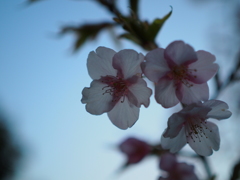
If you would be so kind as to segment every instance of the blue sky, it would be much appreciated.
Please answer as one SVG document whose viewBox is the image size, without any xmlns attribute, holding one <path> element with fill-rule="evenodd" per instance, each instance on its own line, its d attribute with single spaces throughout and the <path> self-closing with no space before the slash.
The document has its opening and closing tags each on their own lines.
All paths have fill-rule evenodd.
<svg viewBox="0 0 240 180">
<path fill-rule="evenodd" d="M 70 35 L 57 39 L 56 34 L 63 25 L 111 20 L 111 15 L 91 1 L 50 0 L 37 3 L 27 7 L 24 6 L 24 0 L 0 1 L 0 85 L 0 96 L 1 104 L 11 118 L 11 122 L 18 141 L 23 146 L 25 155 L 23 163 L 16 180 L 90 180 L 94 179 L 107 180 L 113 179 L 124 180 L 136 179 L 140 180 L 155 179 L 160 175 L 157 165 L 159 161 L 155 158 L 149 158 L 135 167 L 131 167 L 122 174 L 118 175 L 115 173 L 124 161 L 124 157 L 115 149 L 115 145 L 123 139 L 129 136 L 139 137 L 154 143 L 158 143 L 161 135 L 166 126 L 167 118 L 180 107 L 165 110 L 151 98 L 151 106 L 146 109 L 142 106 L 139 120 L 133 127 L 125 131 L 119 129 L 112 125 L 105 114 L 100 116 L 94 116 L 87 113 L 84 106 L 80 101 L 82 88 L 89 86 L 91 81 L 86 68 L 86 60 L 89 52 L 100 46 L 104 46 L 117 50 L 130 48 L 145 54 L 147 53 L 130 42 L 122 41 L 121 46 L 116 46 L 108 33 L 104 31 L 96 41 L 87 43 L 78 53 L 72 55 L 71 48 L 74 38 Z M 203 49 L 211 52 L 211 45 L 209 45 L 208 33 L 213 24 L 221 22 L 220 14 L 221 4 L 217 3 L 203 4 L 195 4 L 187 0 L 152 0 L 150 4 L 148 0 L 142 0 L 140 4 L 141 17 L 150 21 L 158 17 L 162 17 L 170 11 L 170 4 L 173 8 L 173 13 L 158 36 L 158 43 L 164 48 L 174 40 L 183 40 L 193 46 L 196 50 Z M 124 12 L 128 12 L 128 5 L 126 0 L 122 0 L 118 2 Z M 219 173 L 226 175 L 226 169 Z M 116 32 L 122 32 L 119 28 Z M 202 172 L 199 167 L 198 173 Z"/>
</svg>

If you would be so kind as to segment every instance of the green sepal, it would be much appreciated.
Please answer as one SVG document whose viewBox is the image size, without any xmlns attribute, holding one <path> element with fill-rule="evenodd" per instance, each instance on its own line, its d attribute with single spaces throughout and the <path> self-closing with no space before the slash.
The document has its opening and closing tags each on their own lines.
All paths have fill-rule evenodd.
<svg viewBox="0 0 240 180">
<path fill-rule="evenodd" d="M 166 20 L 171 16 L 172 12 L 172 5 L 171 7 L 171 11 L 166 15 L 164 17 L 160 19 L 158 18 L 156 19 L 150 24 L 148 29 L 146 33 L 148 37 L 149 40 L 154 41 L 158 33 L 161 29 Z"/>
</svg>

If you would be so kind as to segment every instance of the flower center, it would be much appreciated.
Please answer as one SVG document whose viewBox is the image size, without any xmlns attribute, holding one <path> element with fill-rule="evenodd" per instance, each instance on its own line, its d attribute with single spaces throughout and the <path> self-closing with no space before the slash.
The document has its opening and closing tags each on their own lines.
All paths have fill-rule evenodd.
<svg viewBox="0 0 240 180">
<path fill-rule="evenodd" d="M 128 92 L 128 82 L 121 78 L 117 76 L 118 77 L 110 76 L 104 76 L 106 77 L 101 77 L 101 81 L 106 84 L 108 85 L 102 88 L 104 91 L 103 95 L 107 93 L 113 96 L 113 100 L 111 101 L 116 102 L 120 100 L 118 99 L 124 98 L 120 101 L 123 103 Z"/>
<path fill-rule="evenodd" d="M 209 131 L 211 132 L 213 131 L 209 129 L 206 125 L 206 119 L 201 118 L 199 119 L 188 118 L 186 123 L 185 124 L 185 131 L 187 142 L 190 137 L 193 141 L 194 142 L 198 139 L 199 142 L 201 142 L 201 138 L 206 137 L 204 138 L 208 138 L 205 132 L 205 131 Z"/>
<path fill-rule="evenodd" d="M 194 69 L 188 69 L 188 67 L 184 65 L 179 65 L 181 66 L 174 66 L 172 69 L 167 75 L 169 78 L 174 79 L 175 83 L 175 85 L 179 85 L 177 84 L 182 83 L 188 87 L 192 87 L 194 85 L 190 83 L 190 82 L 192 78 L 196 78 L 196 76 L 194 76 L 193 77 L 192 72 L 196 72 L 198 70 Z"/>
</svg>

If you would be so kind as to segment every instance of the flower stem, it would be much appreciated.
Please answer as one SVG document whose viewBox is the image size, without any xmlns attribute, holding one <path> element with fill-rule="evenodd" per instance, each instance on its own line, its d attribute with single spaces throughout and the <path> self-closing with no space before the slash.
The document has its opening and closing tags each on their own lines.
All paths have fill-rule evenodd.
<svg viewBox="0 0 240 180">
<path fill-rule="evenodd" d="M 209 180 L 212 178 L 212 173 L 208 162 L 206 157 L 202 156 L 199 155 L 199 157 L 201 160 L 204 166 Z"/>
</svg>

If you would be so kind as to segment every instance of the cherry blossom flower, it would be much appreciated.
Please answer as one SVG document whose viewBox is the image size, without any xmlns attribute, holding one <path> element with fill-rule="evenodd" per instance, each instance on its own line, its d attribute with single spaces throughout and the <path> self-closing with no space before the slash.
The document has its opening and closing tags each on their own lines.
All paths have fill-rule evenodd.
<svg viewBox="0 0 240 180">
<path fill-rule="evenodd" d="M 172 107 L 179 103 L 179 101 L 185 104 L 189 104 L 201 101 L 205 101 L 209 99 L 209 89 L 207 83 L 207 81 L 215 75 L 218 70 L 218 65 L 213 63 L 216 57 L 208 52 L 202 50 L 195 52 L 193 48 L 190 45 L 186 44 L 182 41 L 173 41 L 166 49 L 158 48 L 149 52 L 146 56 L 146 62 L 142 63 L 142 68 L 144 73 L 149 80 L 155 82 L 155 98 L 157 102 L 166 108 Z"/>
<path fill-rule="evenodd" d="M 164 149 L 169 149 L 172 154 L 180 150 L 187 142 L 193 150 L 198 154 L 204 156 L 208 156 L 213 153 L 212 149 L 216 151 L 219 149 L 220 144 L 220 140 L 218 128 L 214 123 L 207 121 L 208 118 L 213 118 L 219 120 L 225 119 L 230 117 L 231 113 L 228 109 L 228 105 L 224 102 L 217 100 L 209 100 L 203 103 L 195 103 L 187 106 L 177 113 L 174 113 L 168 120 L 168 127 L 164 132 L 161 138 L 161 144 Z"/>
<path fill-rule="evenodd" d="M 94 53 L 94 51 L 90 52 L 87 60 L 87 64 L 88 72 L 90 76 L 93 80 L 89 88 L 84 88 L 82 92 L 83 96 L 81 100 L 82 103 L 86 104 L 86 111 L 94 115 L 99 115 L 107 112 L 108 116 L 113 124 L 121 129 L 126 129 L 129 127 L 133 126 L 139 117 L 139 109 L 142 104 L 146 107 L 148 107 L 150 102 L 150 97 L 152 93 L 152 89 L 148 88 L 146 82 L 141 78 L 142 72 L 140 65 L 144 58 L 142 54 L 137 52 L 133 50 L 122 50 L 117 53 L 113 50 L 108 48 L 102 47 L 98 47 Z"/>
<path fill-rule="evenodd" d="M 133 139 L 132 137 L 125 140 L 119 145 L 119 149 L 127 156 L 127 163 L 125 164 L 134 164 L 139 162 L 146 156 L 151 152 L 151 146 L 149 145 L 145 142 L 141 140 L 134 138 Z"/>
<path fill-rule="evenodd" d="M 177 159 L 175 155 L 170 153 L 166 153 L 161 156 L 160 165 L 160 169 L 161 169 L 167 172 L 167 177 L 162 177 L 162 176 L 157 180 L 198 180 L 198 178 L 194 172 L 194 167 L 193 165 L 189 165 L 186 163 L 181 163 L 177 162 Z"/>
</svg>

